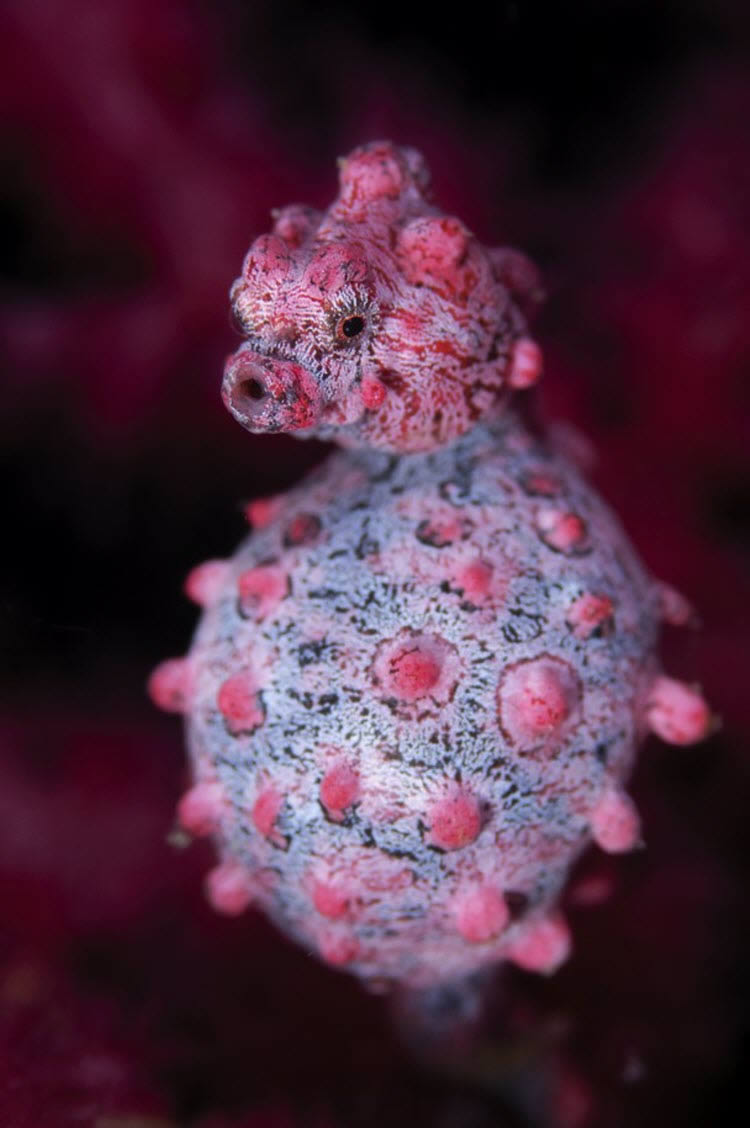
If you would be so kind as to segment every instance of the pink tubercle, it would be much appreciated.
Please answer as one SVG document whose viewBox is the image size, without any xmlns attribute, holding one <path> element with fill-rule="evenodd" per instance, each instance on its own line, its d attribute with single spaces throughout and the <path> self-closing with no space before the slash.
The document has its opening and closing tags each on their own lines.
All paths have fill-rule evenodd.
<svg viewBox="0 0 750 1128">
<path fill-rule="evenodd" d="M 552 974 L 566 961 L 570 954 L 572 946 L 570 931 L 563 917 L 559 914 L 554 914 L 530 925 L 522 934 L 506 951 L 507 958 L 524 970 L 546 974 Z"/>
<path fill-rule="evenodd" d="M 387 392 L 385 385 L 378 378 L 367 377 L 362 380 L 361 389 L 361 396 L 365 407 L 369 410 L 377 410 L 384 402 Z"/>
<path fill-rule="evenodd" d="M 333 763 L 326 771 L 320 785 L 320 801 L 329 817 L 335 821 L 343 821 L 347 811 L 358 799 L 360 792 L 360 776 L 355 766 L 344 758 Z"/>
<path fill-rule="evenodd" d="M 398 239 L 398 254 L 405 277 L 413 284 L 425 285 L 451 295 L 458 295 L 464 291 L 472 274 L 469 258 L 471 235 L 457 218 L 450 216 L 419 216 L 409 220 L 401 230 Z"/>
<path fill-rule="evenodd" d="M 678 590 L 660 581 L 657 586 L 660 614 L 663 621 L 670 625 L 679 627 L 697 625 L 697 615 L 692 605 Z"/>
<path fill-rule="evenodd" d="M 418 633 L 406 628 L 393 638 L 385 640 L 378 646 L 372 668 L 373 678 L 382 695 L 402 702 L 411 703 L 429 696 L 443 704 L 453 693 L 458 665 L 453 646 L 436 634 Z"/>
<path fill-rule="evenodd" d="M 265 712 L 260 696 L 256 678 L 250 670 L 244 670 L 226 679 L 220 687 L 217 696 L 217 706 L 225 721 L 227 728 L 232 735 L 249 734 L 265 722 Z"/>
<path fill-rule="evenodd" d="M 284 796 L 274 784 L 267 784 L 259 792 L 252 806 L 251 817 L 254 827 L 263 837 L 279 844 L 281 841 L 281 837 L 275 825 L 284 803 Z"/>
<path fill-rule="evenodd" d="M 338 204 L 339 208 L 359 210 L 368 204 L 383 198 L 396 200 L 406 185 L 406 179 L 396 151 L 390 143 L 384 142 L 360 147 L 339 161 L 340 194 Z"/>
<path fill-rule="evenodd" d="M 653 681 L 646 703 L 646 718 L 650 729 L 664 741 L 677 745 L 688 745 L 704 739 L 710 732 L 712 718 L 709 707 L 701 693 L 697 690 L 676 679 L 661 675 Z"/>
<path fill-rule="evenodd" d="M 607 596 L 586 592 L 572 602 L 566 614 L 566 623 L 576 637 L 585 640 L 595 635 L 599 636 L 610 633 L 614 625 L 612 600 Z"/>
<path fill-rule="evenodd" d="M 428 829 L 425 839 L 427 843 L 446 851 L 459 849 L 475 841 L 481 831 L 481 813 L 478 801 L 472 793 L 464 789 L 457 788 L 453 793 L 434 802 L 428 809 L 425 816 Z"/>
<path fill-rule="evenodd" d="M 284 495 L 274 495 L 256 499 L 247 504 L 244 511 L 246 518 L 253 528 L 259 530 L 266 528 L 276 519 L 284 505 Z"/>
<path fill-rule="evenodd" d="M 460 934 L 470 943 L 482 943 L 494 938 L 500 934 L 510 921 L 510 913 L 501 893 L 489 885 L 481 885 L 459 896 L 454 907 L 456 925 Z"/>
<path fill-rule="evenodd" d="M 553 550 L 568 555 L 578 555 L 590 550 L 587 526 L 580 516 L 572 512 L 566 512 L 551 508 L 542 508 L 537 511 L 535 518 L 537 531 L 542 541 Z"/>
<path fill-rule="evenodd" d="M 635 805 L 628 795 L 615 786 L 607 789 L 598 801 L 590 816 L 590 826 L 595 843 L 608 853 L 620 853 L 632 850 L 641 840 L 640 819 Z"/>
<path fill-rule="evenodd" d="M 255 281 L 259 277 L 265 278 L 266 284 L 272 280 L 282 281 L 288 271 L 290 264 L 289 248 L 281 237 L 276 233 L 265 233 L 256 238 L 245 257 L 242 267 L 242 273 L 244 278 L 251 282 Z"/>
<path fill-rule="evenodd" d="M 457 588 L 468 602 L 474 604 L 479 604 L 485 601 L 489 595 L 494 571 L 493 566 L 478 558 L 462 568 L 456 577 L 455 583 Z"/>
<path fill-rule="evenodd" d="M 415 535 L 421 543 L 434 548 L 445 548 L 460 540 L 465 540 L 471 533 L 474 527 L 473 523 L 469 518 L 447 517 L 433 517 L 424 519 L 418 524 Z"/>
<path fill-rule="evenodd" d="M 312 544 L 317 540 L 321 530 L 321 522 L 319 517 L 312 513 L 302 512 L 295 515 L 287 524 L 283 536 L 283 542 L 286 547 L 295 547 Z"/>
<path fill-rule="evenodd" d="M 225 915 L 234 916 L 241 914 L 252 902 L 252 888 L 249 876 L 244 866 L 235 861 L 226 861 L 213 868 L 205 877 L 205 891 L 209 902 L 215 910 Z"/>
<path fill-rule="evenodd" d="M 577 720 L 582 693 L 580 681 L 574 669 L 564 660 L 548 655 L 521 661 L 503 671 L 498 689 L 498 711 L 501 728 L 511 741 L 522 746 L 534 745 L 563 734 Z"/>
<path fill-rule="evenodd" d="M 537 343 L 530 338 L 522 337 L 517 340 L 513 347 L 508 374 L 508 381 L 511 387 L 520 390 L 533 386 L 539 379 L 542 373 L 543 365 L 543 357 L 541 349 Z"/>
<path fill-rule="evenodd" d="M 317 912 L 331 920 L 337 920 L 346 916 L 349 908 L 349 897 L 341 888 L 330 882 L 316 880 L 313 885 L 312 901 Z"/>
<path fill-rule="evenodd" d="M 525 472 L 520 479 L 521 485 L 525 492 L 532 496 L 536 496 L 548 498 L 553 498 L 559 495 L 562 489 L 562 484 L 559 477 L 544 469 L 533 469 Z"/>
<path fill-rule="evenodd" d="M 147 685 L 148 692 L 154 704 L 165 711 L 180 714 L 187 712 L 189 707 L 192 687 L 191 667 L 187 658 L 172 658 L 164 661 L 157 666 L 150 675 Z"/>
<path fill-rule="evenodd" d="M 230 569 L 230 564 L 226 560 L 215 559 L 204 562 L 192 569 L 186 578 L 184 585 L 185 595 L 200 607 L 208 607 L 217 601 L 226 582 Z"/>
<path fill-rule="evenodd" d="M 394 655 L 391 659 L 388 686 L 399 697 L 406 700 L 413 700 L 424 695 L 435 686 L 440 676 L 440 666 L 435 656 L 417 646 L 409 649 L 405 648 Z"/>
<path fill-rule="evenodd" d="M 178 820 L 183 829 L 195 836 L 204 836 L 213 833 L 220 825 L 224 807 L 224 791 L 219 781 L 201 781 L 190 788 L 181 798 L 178 804 L 177 813 Z"/>
<path fill-rule="evenodd" d="M 324 961 L 333 966 L 345 966 L 353 962 L 359 954 L 359 944 L 355 938 L 347 934 L 332 930 L 325 930 L 318 935 L 318 947 L 320 955 Z"/>
<path fill-rule="evenodd" d="M 279 565 L 270 564 L 248 569 L 240 575 L 237 582 L 240 613 L 245 616 L 261 621 L 270 615 L 289 592 L 290 583 L 288 575 Z"/>
<path fill-rule="evenodd" d="M 322 218 L 321 214 L 310 207 L 303 205 L 290 205 L 272 210 L 272 216 L 274 221 L 273 230 L 284 242 L 288 246 L 294 249 L 298 248 L 310 235 Z"/>
</svg>

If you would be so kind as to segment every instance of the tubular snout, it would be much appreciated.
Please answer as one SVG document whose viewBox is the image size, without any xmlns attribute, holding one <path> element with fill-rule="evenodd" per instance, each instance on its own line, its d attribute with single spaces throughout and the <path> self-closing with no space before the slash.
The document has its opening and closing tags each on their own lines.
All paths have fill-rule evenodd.
<svg viewBox="0 0 750 1128">
<path fill-rule="evenodd" d="M 318 420 L 321 407 L 321 394 L 316 381 L 304 367 L 292 361 L 267 357 L 244 347 L 229 357 L 225 367 L 222 388 L 222 398 L 225 405 L 236 420 L 249 431 L 260 433 L 301 430 L 313 426 Z"/>
</svg>

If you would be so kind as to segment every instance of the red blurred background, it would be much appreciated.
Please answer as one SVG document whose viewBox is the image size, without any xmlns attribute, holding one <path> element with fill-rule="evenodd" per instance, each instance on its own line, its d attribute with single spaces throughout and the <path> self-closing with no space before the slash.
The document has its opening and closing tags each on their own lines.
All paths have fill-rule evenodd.
<svg viewBox="0 0 750 1128">
<path fill-rule="evenodd" d="M 0 100 L 3 110 L 0 451 L 5 508 L 0 618 L 3 701 L 0 723 L 0 1125 L 16 1128 L 92 1125 L 98 1128 L 332 1128 L 420 1122 L 438 1128 L 645 1126 L 723 1124 L 742 1088 L 747 1039 L 748 601 L 750 597 L 750 15 L 741 0 L 584 1 L 550 8 L 534 0 L 445 13 L 403 6 L 176 0 L 7 0 L 0 15 Z M 246 435 L 221 408 L 217 389 L 224 355 L 236 345 L 225 298 L 250 239 L 267 228 L 269 208 L 297 200 L 324 207 L 335 192 L 335 156 L 378 136 L 417 146 L 428 158 L 439 198 L 490 244 L 516 243 L 544 268 L 549 297 L 536 329 L 546 355 L 544 412 L 580 427 L 599 452 L 594 479 L 616 508 L 652 571 L 682 589 L 699 608 L 703 629 L 664 637 L 667 670 L 701 683 L 724 723 L 720 733 L 694 750 L 647 745 L 634 782 L 649 849 L 620 861 L 586 858 L 568 899 L 578 950 L 569 965 L 549 982 L 513 972 L 503 978 L 483 1042 L 471 1060 L 436 1070 L 418 1066 L 393 1038 L 383 1003 L 289 945 L 256 915 L 225 922 L 204 907 L 200 888 L 211 850 L 174 848 L 166 842 L 185 769 L 179 726 L 151 710 L 142 687 L 152 665 L 186 647 L 196 615 L 179 593 L 185 573 L 196 561 L 230 552 L 243 534 L 242 501 L 283 488 L 325 452 L 323 446 Z"/>
</svg>

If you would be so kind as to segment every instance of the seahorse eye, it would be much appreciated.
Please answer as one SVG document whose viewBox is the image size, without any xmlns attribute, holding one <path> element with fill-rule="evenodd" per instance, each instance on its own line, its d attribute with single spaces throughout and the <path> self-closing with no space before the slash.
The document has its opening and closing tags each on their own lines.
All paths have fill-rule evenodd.
<svg viewBox="0 0 750 1128">
<path fill-rule="evenodd" d="M 351 339 L 359 335 L 365 329 L 365 319 L 359 315 L 353 315 L 345 317 L 339 324 L 337 334 L 347 339 Z"/>
</svg>

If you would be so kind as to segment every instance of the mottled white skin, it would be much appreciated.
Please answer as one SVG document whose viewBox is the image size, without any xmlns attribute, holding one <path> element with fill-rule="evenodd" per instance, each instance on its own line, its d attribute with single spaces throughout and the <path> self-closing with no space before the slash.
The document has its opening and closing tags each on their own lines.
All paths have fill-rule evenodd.
<svg viewBox="0 0 750 1128">
<path fill-rule="evenodd" d="M 453 979 L 508 956 L 524 965 L 524 943 L 553 910 L 570 867 L 589 841 L 596 805 L 628 778 L 641 736 L 645 694 L 654 677 L 660 597 L 611 514 L 570 464 L 532 440 L 511 413 L 489 426 L 480 425 L 440 451 L 397 458 L 371 451 L 337 453 L 281 502 L 272 521 L 241 545 L 201 622 L 188 658 L 191 686 L 187 726 L 195 780 L 219 784 L 223 795 L 216 838 L 221 859 L 243 867 L 250 897 L 287 933 L 312 950 L 366 979 L 422 986 Z M 439 643 L 441 671 L 424 693 L 407 680 L 401 696 L 384 685 L 377 656 L 390 641 L 413 637 Z M 562 712 L 546 719 L 502 694 L 536 658 L 573 693 Z M 456 794 L 478 805 L 480 823 L 449 849 L 435 845 L 435 811 Z M 246 732 L 218 708 L 222 683 L 245 670 L 256 696 Z M 333 765 L 345 763 L 359 780 L 353 800 L 340 810 L 321 801 L 321 783 Z M 549 513 L 579 518 L 578 537 L 561 548 L 548 543 Z M 612 612 L 584 627 L 572 610 L 591 592 Z M 240 605 L 238 591 L 255 568 L 270 593 Z M 290 531 L 307 533 L 307 543 L 289 545 Z"/>
</svg>

